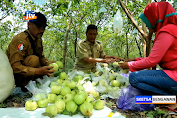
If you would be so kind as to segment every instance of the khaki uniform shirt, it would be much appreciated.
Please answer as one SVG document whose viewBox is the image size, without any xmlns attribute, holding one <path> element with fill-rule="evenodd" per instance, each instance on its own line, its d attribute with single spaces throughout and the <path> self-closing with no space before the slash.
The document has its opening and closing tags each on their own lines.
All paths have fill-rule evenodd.
<svg viewBox="0 0 177 118">
<path fill-rule="evenodd" d="M 9 59 L 9 61 L 12 67 L 14 73 L 18 73 L 27 76 L 31 76 L 35 75 L 35 69 L 37 68 L 29 67 L 28 67 L 24 65 L 23 64 L 24 59 L 28 56 L 33 55 L 33 50 L 31 46 L 30 40 L 27 33 L 23 32 L 21 32 L 21 33 L 13 37 L 13 38 L 7 49 L 6 53 Z M 42 39 L 36 39 L 32 36 L 28 30 L 26 30 L 30 35 L 34 41 L 34 46 L 35 44 L 36 50 L 37 52 L 42 55 L 39 59 L 40 59 L 40 64 L 42 65 L 46 65 L 48 64 L 48 60 L 44 57 L 43 52 Z"/>
<path fill-rule="evenodd" d="M 82 41 L 78 43 L 77 50 L 77 54 L 76 58 L 77 58 L 76 60 L 75 69 L 80 70 L 86 72 L 89 70 L 92 70 L 90 71 L 95 72 L 96 70 L 96 65 L 92 63 L 88 63 L 83 61 L 83 58 L 87 57 L 98 58 L 104 58 L 105 54 L 106 55 L 103 50 L 103 48 L 101 42 L 97 41 L 96 40 L 94 44 L 93 44 L 90 42 L 86 40 L 82 40 Z"/>
</svg>

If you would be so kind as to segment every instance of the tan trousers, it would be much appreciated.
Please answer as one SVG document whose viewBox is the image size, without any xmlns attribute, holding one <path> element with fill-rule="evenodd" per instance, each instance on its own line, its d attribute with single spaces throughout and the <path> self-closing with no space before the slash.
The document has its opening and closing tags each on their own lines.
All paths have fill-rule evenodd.
<svg viewBox="0 0 177 118">
<path fill-rule="evenodd" d="M 23 87 L 27 85 L 30 80 L 35 80 L 35 79 L 40 77 L 38 76 L 34 76 L 36 75 L 32 76 L 26 76 L 21 74 L 15 73 L 14 72 L 15 83 L 17 87 Z M 31 55 L 27 57 L 24 59 L 23 65 L 36 68 L 40 67 L 40 64 L 39 57 L 38 57 L 35 55 Z"/>
</svg>

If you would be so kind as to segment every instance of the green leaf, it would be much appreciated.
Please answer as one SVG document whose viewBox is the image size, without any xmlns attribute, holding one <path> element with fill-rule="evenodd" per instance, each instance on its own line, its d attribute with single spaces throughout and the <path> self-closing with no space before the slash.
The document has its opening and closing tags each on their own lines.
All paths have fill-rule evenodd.
<svg viewBox="0 0 177 118">
<path fill-rule="evenodd" d="M 90 118 L 90 116 L 84 116 L 84 118 Z"/>
<path fill-rule="evenodd" d="M 54 116 L 52 114 L 45 112 L 40 115 L 51 117 L 49 118 L 54 118 Z"/>
<path fill-rule="evenodd" d="M 78 91 L 79 91 L 78 87 L 74 87 L 73 90 Z"/>
<path fill-rule="evenodd" d="M 79 106 L 76 111 L 73 113 L 71 114 L 73 115 L 77 114 L 79 111 Z"/>
<path fill-rule="evenodd" d="M 101 71 L 97 74 L 99 74 L 100 77 L 103 73 L 103 71 Z"/>
<path fill-rule="evenodd" d="M 69 116 L 72 116 L 73 115 L 72 112 L 69 112 Z"/>
<path fill-rule="evenodd" d="M 158 110 L 157 113 L 160 114 L 165 114 L 167 112 L 160 110 Z"/>
<path fill-rule="evenodd" d="M 65 109 L 61 114 L 68 115 L 71 113 Z"/>
<path fill-rule="evenodd" d="M 88 79 L 83 80 L 87 82 L 90 81 L 89 77 Z"/>
<path fill-rule="evenodd" d="M 153 118 L 155 117 L 151 114 L 147 114 L 146 116 L 152 118 Z"/>
<path fill-rule="evenodd" d="M 99 80 L 98 83 L 94 86 L 98 86 L 99 84 Z"/>
<path fill-rule="evenodd" d="M 105 104 L 109 107 L 111 107 L 113 105 L 115 105 L 115 103 L 110 102 Z"/>
<path fill-rule="evenodd" d="M 98 96 L 94 99 L 97 100 L 103 98 L 99 96 Z"/>
<path fill-rule="evenodd" d="M 62 72 L 58 71 L 55 73 L 54 72 L 54 77 L 60 76 L 58 75 Z"/>
</svg>

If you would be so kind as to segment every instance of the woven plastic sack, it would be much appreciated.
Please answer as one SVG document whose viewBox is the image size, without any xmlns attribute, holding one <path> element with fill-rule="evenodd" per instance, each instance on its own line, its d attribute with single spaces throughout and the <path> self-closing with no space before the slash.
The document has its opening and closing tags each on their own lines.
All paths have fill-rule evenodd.
<svg viewBox="0 0 177 118">
<path fill-rule="evenodd" d="M 7 56 L 3 51 L 4 50 L 0 49 L 0 63 L 1 61 L 0 68 L 0 103 L 4 101 L 5 99 L 9 97 L 11 93 L 12 93 L 15 86 L 14 76 L 13 75 L 13 71 L 10 64 Z"/>
<path fill-rule="evenodd" d="M 135 88 L 130 85 L 125 88 L 121 89 L 121 95 L 117 101 L 116 103 L 117 107 L 123 110 L 127 110 L 142 111 L 147 111 L 152 109 L 156 106 L 153 104 L 135 104 L 135 96 L 137 96 L 142 95 L 141 91 Z"/>
</svg>

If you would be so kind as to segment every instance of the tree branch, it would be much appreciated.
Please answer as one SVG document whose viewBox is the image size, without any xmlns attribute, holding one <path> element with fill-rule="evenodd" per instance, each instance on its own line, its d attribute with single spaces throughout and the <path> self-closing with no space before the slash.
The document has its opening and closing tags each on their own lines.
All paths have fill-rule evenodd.
<svg viewBox="0 0 177 118">
<path fill-rule="evenodd" d="M 125 12 L 128 18 L 132 21 L 133 25 L 134 25 L 143 37 L 145 39 L 147 39 L 147 34 L 145 33 L 144 32 L 138 25 L 132 16 L 129 11 L 125 6 L 122 1 L 123 0 L 119 0 L 121 6 Z"/>
<path fill-rule="evenodd" d="M 67 41 L 70 28 L 70 27 L 72 20 L 71 15 L 70 17 L 66 31 L 64 39 L 64 46 L 63 59 L 63 63 L 64 67 L 63 65 L 63 71 L 65 71 L 65 61 L 67 48 Z"/>
</svg>

